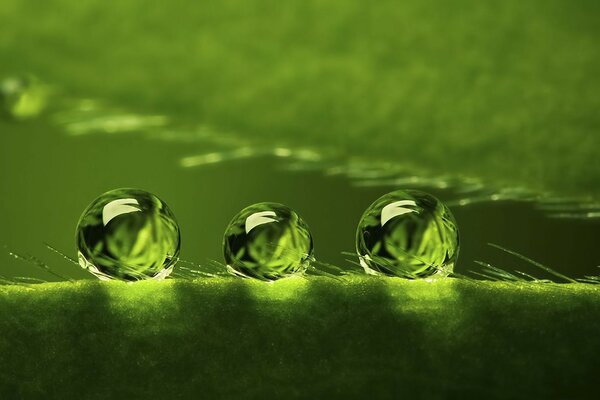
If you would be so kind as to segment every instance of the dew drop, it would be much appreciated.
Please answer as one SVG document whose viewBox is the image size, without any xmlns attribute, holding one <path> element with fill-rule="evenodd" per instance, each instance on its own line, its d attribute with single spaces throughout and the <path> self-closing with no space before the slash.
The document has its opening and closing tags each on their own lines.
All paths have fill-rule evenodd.
<svg viewBox="0 0 600 400">
<path fill-rule="evenodd" d="M 103 280 L 114 279 L 131 281 L 146 279 L 163 279 L 169 275 L 177 261 L 180 249 L 180 230 L 174 215 L 165 203 L 154 195 L 143 190 L 124 188 L 106 192 L 94 200 L 85 210 L 79 220 L 76 233 L 79 261 L 80 266 Z"/>
<path fill-rule="evenodd" d="M 223 241 L 224 257 L 229 268 L 244 276 L 265 280 L 274 280 L 304 271 L 312 258 L 313 246 L 313 240 L 307 224 L 295 211 L 284 205 L 276 203 L 258 203 L 245 208 L 234 217 L 226 228 Z"/>
<path fill-rule="evenodd" d="M 356 234 L 356 248 L 361 264 L 367 273 L 380 274 L 410 278 L 422 278 L 434 276 L 446 276 L 452 272 L 459 253 L 459 234 L 457 224 L 450 210 L 440 201 L 432 195 L 416 190 L 400 190 L 386 194 L 371 204 L 361 217 Z"/>
</svg>

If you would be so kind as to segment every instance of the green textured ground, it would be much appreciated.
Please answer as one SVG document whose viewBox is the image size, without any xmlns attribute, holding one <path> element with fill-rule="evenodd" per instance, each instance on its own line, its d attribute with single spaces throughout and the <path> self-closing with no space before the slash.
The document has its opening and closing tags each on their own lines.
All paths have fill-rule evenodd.
<svg viewBox="0 0 600 400">
<path fill-rule="evenodd" d="M 473 0 L 445 2 L 407 0 L 374 2 L 331 0 L 281 2 L 277 0 L 149 3 L 145 1 L 56 0 L 40 2 L 4 0 L 0 6 L 0 74 L 33 73 L 71 95 L 103 99 L 136 112 L 162 113 L 180 123 L 201 124 L 262 143 L 289 143 L 336 149 L 346 155 L 388 160 L 410 166 L 418 173 L 465 175 L 481 178 L 487 184 L 521 185 L 534 190 L 552 190 L 561 195 L 600 195 L 600 134 L 600 88 L 599 2 L 592 0 L 569 2 L 554 0 L 484 2 Z"/>
<path fill-rule="evenodd" d="M 142 282 L 137 284 L 88 282 L 39 285 L 33 290 L 16 287 L 0 288 L 0 397 L 4 399 L 133 398 L 395 398 L 593 398 L 597 392 L 599 341 L 600 286 L 481 283 L 448 279 L 434 283 L 363 277 L 343 282 L 314 278 L 290 278 L 272 284 L 240 279 L 214 279 L 195 281 Z"/>
</svg>

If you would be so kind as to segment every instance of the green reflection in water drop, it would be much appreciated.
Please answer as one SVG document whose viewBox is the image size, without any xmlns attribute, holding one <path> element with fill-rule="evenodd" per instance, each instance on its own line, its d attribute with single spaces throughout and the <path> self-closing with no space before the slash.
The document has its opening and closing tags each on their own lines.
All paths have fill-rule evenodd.
<svg viewBox="0 0 600 400">
<path fill-rule="evenodd" d="M 101 279 L 139 280 L 144 279 L 163 279 L 171 273 L 180 251 L 180 230 L 174 215 L 165 203 L 153 194 L 141 190 L 124 188 L 106 192 L 93 201 L 84 211 L 77 226 L 76 237 L 80 265 Z"/>
<path fill-rule="evenodd" d="M 312 258 L 313 246 L 313 240 L 307 224 L 295 211 L 284 205 L 276 203 L 258 203 L 244 209 L 234 217 L 227 227 L 224 235 L 223 244 L 225 261 L 230 268 L 242 275 L 263 280 L 274 280 L 304 271 Z"/>
<path fill-rule="evenodd" d="M 459 234 L 457 224 L 450 210 L 440 201 L 432 195 L 417 190 L 400 190 L 386 194 L 374 202 L 364 213 L 360 220 L 356 234 L 356 248 L 361 264 L 368 273 L 381 274 L 411 278 L 423 278 L 435 275 L 446 276 L 452 272 L 459 253 Z"/>
</svg>

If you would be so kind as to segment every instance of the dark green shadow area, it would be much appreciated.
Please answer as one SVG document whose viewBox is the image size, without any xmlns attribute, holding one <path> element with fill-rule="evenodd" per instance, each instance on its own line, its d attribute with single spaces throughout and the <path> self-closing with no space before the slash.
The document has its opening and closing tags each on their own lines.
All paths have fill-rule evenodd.
<svg viewBox="0 0 600 400">
<path fill-rule="evenodd" d="M 440 347 L 449 351 L 444 358 L 444 365 L 451 377 L 459 382 L 476 384 L 500 398 L 591 398 L 598 389 L 596 380 L 600 367 L 597 357 L 600 352 L 598 337 L 600 330 L 600 292 L 597 287 L 579 286 L 581 290 L 574 291 L 575 285 L 550 285 L 540 284 L 526 285 L 490 283 L 461 283 L 462 308 L 467 314 L 460 331 L 448 339 L 448 344 Z"/>
<path fill-rule="evenodd" d="M 110 310 L 105 286 L 92 282 L 81 282 L 76 284 L 42 285 L 33 289 L 0 287 L 0 294 L 0 389 L 0 399 L 32 399 L 61 398 L 66 394 L 87 393 L 98 384 L 106 383 L 105 378 L 118 368 L 116 356 L 121 338 L 113 323 L 114 319 Z"/>
<path fill-rule="evenodd" d="M 134 284 L 93 282 L 69 284 L 41 284 L 32 289 L 14 286 L 0 289 L 0 395 L 2 399 L 23 398 L 65 399 L 72 398 L 251 398 L 449 398 L 496 398 L 587 397 L 596 390 L 595 377 L 598 373 L 600 288 L 588 284 L 567 285 L 475 282 L 453 279 L 433 282 L 357 277 L 342 281 L 314 277 L 285 279 L 272 284 L 231 278 L 190 281 L 143 282 Z"/>
</svg>

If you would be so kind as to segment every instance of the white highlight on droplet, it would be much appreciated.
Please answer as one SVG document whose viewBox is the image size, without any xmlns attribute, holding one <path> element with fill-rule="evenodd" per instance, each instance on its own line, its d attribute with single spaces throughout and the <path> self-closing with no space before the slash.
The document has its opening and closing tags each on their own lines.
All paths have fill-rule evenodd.
<svg viewBox="0 0 600 400">
<path fill-rule="evenodd" d="M 417 211 L 413 209 L 407 208 L 404 206 L 417 206 L 416 202 L 412 200 L 404 200 L 400 201 L 397 201 L 389 204 L 384 207 L 381 212 L 381 226 L 384 226 L 388 221 L 397 216 L 409 213 L 416 213 Z"/>
<path fill-rule="evenodd" d="M 253 214 L 246 218 L 245 225 L 245 230 L 247 235 L 251 230 L 260 225 L 269 223 L 273 222 L 277 222 L 277 220 L 269 217 L 276 217 L 276 213 L 273 211 L 265 211 L 259 212 Z"/>
<path fill-rule="evenodd" d="M 111 220 L 120 215 L 128 213 L 136 212 L 140 212 L 141 208 L 137 200 L 133 198 L 128 198 L 124 199 L 119 199 L 112 201 L 104 206 L 102 214 L 103 222 L 105 227 Z"/>
</svg>

